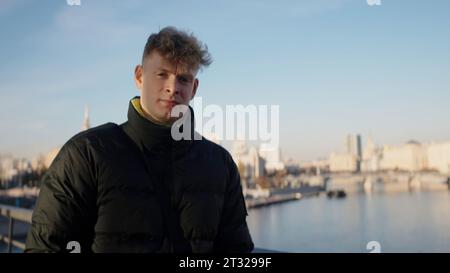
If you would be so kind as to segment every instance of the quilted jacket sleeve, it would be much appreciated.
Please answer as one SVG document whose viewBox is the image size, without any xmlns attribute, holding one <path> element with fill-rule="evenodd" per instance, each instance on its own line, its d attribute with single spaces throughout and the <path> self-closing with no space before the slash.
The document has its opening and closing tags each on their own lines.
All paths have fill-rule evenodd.
<svg viewBox="0 0 450 273">
<path fill-rule="evenodd" d="M 241 253 L 250 252 L 253 250 L 254 246 L 246 221 L 247 211 L 242 190 L 240 176 L 236 165 L 229 155 L 228 157 L 229 175 L 221 221 L 219 228 L 218 235 L 215 242 L 215 252 L 232 253 Z"/>
<path fill-rule="evenodd" d="M 64 252 L 74 250 L 67 244 L 72 241 L 76 241 L 81 248 L 80 252 L 89 252 L 91 241 L 93 237 L 93 225 L 95 224 L 96 212 L 96 188 L 93 176 L 90 170 L 88 161 L 84 153 L 81 152 L 79 146 L 73 140 L 69 140 L 62 148 L 49 168 L 42 180 L 40 193 L 33 213 L 31 226 L 27 236 L 25 252 Z"/>
</svg>

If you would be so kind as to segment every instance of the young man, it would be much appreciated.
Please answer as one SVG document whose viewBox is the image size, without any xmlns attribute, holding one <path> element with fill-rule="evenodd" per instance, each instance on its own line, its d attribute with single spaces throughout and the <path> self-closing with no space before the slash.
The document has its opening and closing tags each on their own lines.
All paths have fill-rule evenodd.
<svg viewBox="0 0 450 273">
<path fill-rule="evenodd" d="M 189 138 L 176 141 L 172 136 L 171 128 L 177 118 L 171 116 L 172 109 L 178 105 L 189 105 L 189 101 L 195 96 L 199 83 L 196 77 L 198 70 L 210 64 L 211 60 L 206 48 L 194 36 L 170 27 L 150 36 L 146 44 L 141 64 L 135 68 L 135 82 L 142 96 L 133 98 L 129 104 L 128 121 L 120 125 L 108 123 L 77 134 L 64 145 L 47 172 L 43 180 L 39 197 L 33 214 L 31 227 L 27 239 L 25 252 L 61 252 L 73 249 L 83 252 L 247 252 L 253 251 L 253 244 L 246 222 L 247 213 L 237 168 L 230 155 L 225 149 L 205 139 Z M 180 126 L 179 130 L 190 130 L 189 135 L 194 136 L 193 126 Z M 189 107 L 189 112 L 193 119 L 193 110 Z"/>
</svg>

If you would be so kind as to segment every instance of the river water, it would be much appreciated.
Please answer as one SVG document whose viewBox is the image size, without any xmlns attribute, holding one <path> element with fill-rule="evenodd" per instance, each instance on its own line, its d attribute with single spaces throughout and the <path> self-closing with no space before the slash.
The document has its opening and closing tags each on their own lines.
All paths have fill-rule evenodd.
<svg viewBox="0 0 450 273">
<path fill-rule="evenodd" d="M 342 199 L 329 199 L 324 193 L 318 196 L 250 210 L 247 220 L 256 247 L 286 252 L 369 252 L 367 244 L 372 241 L 376 241 L 381 252 L 450 252 L 450 191 L 433 191 L 431 192 L 413 192 L 383 193 L 367 195 L 363 193 L 353 193 Z"/>
</svg>

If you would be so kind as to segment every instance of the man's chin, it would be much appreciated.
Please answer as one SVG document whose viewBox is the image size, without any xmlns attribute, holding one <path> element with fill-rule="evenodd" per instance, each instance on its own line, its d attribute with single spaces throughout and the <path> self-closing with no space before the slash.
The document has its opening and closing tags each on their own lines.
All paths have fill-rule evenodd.
<svg viewBox="0 0 450 273">
<path fill-rule="evenodd" d="M 164 123 L 166 125 L 171 125 L 181 117 L 172 117 L 169 115 L 167 116 L 165 116 L 162 120 L 161 118 L 162 123 Z"/>
</svg>

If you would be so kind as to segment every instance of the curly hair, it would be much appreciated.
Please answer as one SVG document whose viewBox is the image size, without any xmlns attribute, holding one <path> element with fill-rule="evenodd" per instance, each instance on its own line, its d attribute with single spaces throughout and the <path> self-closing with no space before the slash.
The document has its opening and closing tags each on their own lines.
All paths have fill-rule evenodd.
<svg viewBox="0 0 450 273">
<path fill-rule="evenodd" d="M 199 41 L 192 33 L 188 33 L 179 30 L 174 27 L 169 26 L 162 29 L 157 33 L 154 33 L 150 35 L 145 46 L 142 61 L 143 64 L 146 57 L 150 55 L 155 50 L 164 57 L 173 62 L 179 62 L 188 68 L 196 70 L 209 66 L 213 61 L 206 45 Z"/>
</svg>

